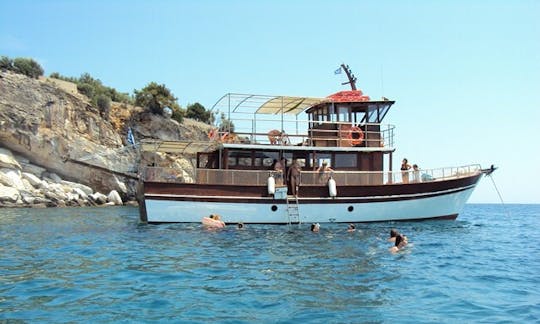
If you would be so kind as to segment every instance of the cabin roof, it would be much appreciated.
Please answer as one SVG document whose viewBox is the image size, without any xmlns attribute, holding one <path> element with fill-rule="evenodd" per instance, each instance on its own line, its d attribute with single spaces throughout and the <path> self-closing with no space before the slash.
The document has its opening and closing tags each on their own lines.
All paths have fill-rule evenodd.
<svg viewBox="0 0 540 324">
<path fill-rule="evenodd" d="M 318 104 L 328 101 L 326 98 L 295 97 L 287 96 L 277 96 L 267 101 L 258 108 L 255 113 L 260 114 L 288 114 L 297 115 L 301 113 L 307 109 Z"/>
<path fill-rule="evenodd" d="M 251 114 L 265 114 L 276 115 L 280 114 L 297 115 L 313 106 L 321 103 L 331 101 L 327 98 L 288 96 L 262 95 L 250 94 L 228 93 L 219 99 L 214 105 L 211 110 L 217 109 L 223 112 Z"/>
</svg>

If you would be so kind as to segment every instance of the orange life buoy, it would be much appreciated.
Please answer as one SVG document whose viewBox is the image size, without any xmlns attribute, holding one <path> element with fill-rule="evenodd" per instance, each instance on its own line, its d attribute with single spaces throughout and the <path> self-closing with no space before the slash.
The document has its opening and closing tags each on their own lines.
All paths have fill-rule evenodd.
<svg viewBox="0 0 540 324">
<path fill-rule="evenodd" d="M 224 132 L 221 137 L 221 141 L 224 142 L 228 142 L 229 138 L 229 134 L 228 132 Z"/>
<path fill-rule="evenodd" d="M 340 127 L 340 138 L 344 140 L 348 145 L 346 146 L 356 146 L 362 144 L 362 143 L 364 139 L 364 134 L 362 130 L 357 126 L 354 126 L 350 124 L 342 124 Z"/>
<path fill-rule="evenodd" d="M 356 146 L 362 144 L 362 143 L 364 139 L 364 134 L 362 130 L 357 126 L 353 126 L 350 130 L 347 135 L 348 140 L 349 139 L 352 146 Z"/>
</svg>

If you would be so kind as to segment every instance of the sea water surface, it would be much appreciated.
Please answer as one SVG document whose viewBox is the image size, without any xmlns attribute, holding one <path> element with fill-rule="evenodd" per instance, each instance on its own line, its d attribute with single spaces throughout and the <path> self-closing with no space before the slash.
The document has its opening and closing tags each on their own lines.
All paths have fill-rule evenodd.
<svg viewBox="0 0 540 324">
<path fill-rule="evenodd" d="M 298 227 L 263 225 L 247 225 L 243 231 L 231 226 L 223 230 L 205 230 L 198 224 L 145 225 L 139 223 L 137 208 L 0 209 L 0 322 L 124 322 L 146 322 L 309 323 L 464 322 L 540 322 L 540 205 L 467 205 L 457 221 L 438 221 L 359 224 L 357 232 L 347 233 L 345 224 L 322 224 L 320 233 L 309 232 L 309 223 Z M 395 227 L 407 235 L 411 244 L 397 255 L 389 253 L 388 232 Z"/>
</svg>

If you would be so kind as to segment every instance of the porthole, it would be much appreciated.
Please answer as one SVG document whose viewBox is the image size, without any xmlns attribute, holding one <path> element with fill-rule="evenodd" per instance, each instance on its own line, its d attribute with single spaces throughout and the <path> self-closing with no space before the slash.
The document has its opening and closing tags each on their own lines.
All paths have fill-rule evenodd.
<svg viewBox="0 0 540 324">
<path fill-rule="evenodd" d="M 271 210 L 275 212 L 276 210 L 277 212 L 278 207 L 276 205 L 272 205 Z"/>
<path fill-rule="evenodd" d="M 353 206 L 349 206 L 347 210 L 350 212 L 351 212 L 355 209 L 354 208 Z"/>
</svg>

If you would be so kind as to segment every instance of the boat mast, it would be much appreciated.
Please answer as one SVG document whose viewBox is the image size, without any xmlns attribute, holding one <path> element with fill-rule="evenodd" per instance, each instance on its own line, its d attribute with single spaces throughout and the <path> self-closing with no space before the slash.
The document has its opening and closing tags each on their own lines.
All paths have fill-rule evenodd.
<svg viewBox="0 0 540 324">
<path fill-rule="evenodd" d="M 349 81 L 347 82 L 342 83 L 342 85 L 349 84 L 351 85 L 351 90 L 357 90 L 356 85 L 356 78 L 352 73 L 348 65 L 342 64 L 341 63 L 341 67 L 345 72 L 347 76 Z"/>
</svg>

